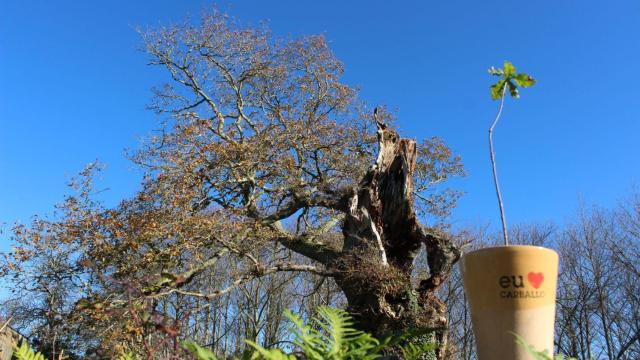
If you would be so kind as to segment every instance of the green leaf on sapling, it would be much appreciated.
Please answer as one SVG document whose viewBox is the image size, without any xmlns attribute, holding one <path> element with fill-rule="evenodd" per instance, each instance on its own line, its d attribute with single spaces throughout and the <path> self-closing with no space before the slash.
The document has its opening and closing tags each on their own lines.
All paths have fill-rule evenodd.
<svg viewBox="0 0 640 360">
<path fill-rule="evenodd" d="M 535 79 L 530 76 L 530 75 L 523 73 L 518 73 L 520 74 L 516 74 L 513 78 L 513 81 L 518 85 L 524 88 L 530 87 L 536 83 Z"/>
<path fill-rule="evenodd" d="M 503 74 L 503 70 L 501 69 L 496 68 L 492 66 L 488 69 L 488 73 L 495 76 L 502 76 Z"/>
<path fill-rule="evenodd" d="M 504 73 L 505 77 L 509 78 L 516 74 L 516 69 L 514 65 L 510 62 L 509 61 L 505 61 L 504 64 Z"/>
<path fill-rule="evenodd" d="M 492 100 L 496 100 L 501 98 L 503 93 L 503 88 L 505 85 L 506 80 L 505 79 L 501 79 L 493 85 L 491 86 L 490 91 L 491 89 L 491 94 Z"/>
<path fill-rule="evenodd" d="M 511 96 L 512 97 L 519 98 L 519 93 L 515 84 L 509 80 L 507 83 L 508 89 Z"/>
</svg>

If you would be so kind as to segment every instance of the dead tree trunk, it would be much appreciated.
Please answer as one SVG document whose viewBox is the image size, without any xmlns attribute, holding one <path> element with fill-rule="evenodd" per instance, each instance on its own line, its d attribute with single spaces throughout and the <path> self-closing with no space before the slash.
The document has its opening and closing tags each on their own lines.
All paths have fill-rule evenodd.
<svg viewBox="0 0 640 360">
<path fill-rule="evenodd" d="M 340 273 L 336 280 L 346 296 L 350 312 L 356 320 L 360 328 L 380 336 L 412 330 L 434 327 L 446 327 L 446 307 L 433 293 L 447 276 L 453 264 L 459 259 L 460 251 L 445 234 L 427 228 L 420 224 L 415 214 L 413 200 L 413 178 L 416 161 L 416 144 L 414 140 L 401 138 L 395 131 L 383 125 L 378 125 L 379 153 L 377 160 L 361 181 L 355 194 L 351 197 L 343 228 L 344 241 L 343 254 L 337 262 Z M 426 246 L 430 275 L 415 285 L 411 280 L 414 260 L 421 248 L 421 243 Z M 446 343 L 445 331 L 441 331 L 435 335 L 442 346 Z"/>
</svg>

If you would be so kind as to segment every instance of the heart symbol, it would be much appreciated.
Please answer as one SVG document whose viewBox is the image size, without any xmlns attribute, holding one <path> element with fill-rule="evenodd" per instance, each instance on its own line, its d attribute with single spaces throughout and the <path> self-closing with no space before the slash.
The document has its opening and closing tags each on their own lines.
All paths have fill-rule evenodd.
<svg viewBox="0 0 640 360">
<path fill-rule="evenodd" d="M 544 276 L 542 272 L 535 273 L 533 272 L 529 272 L 527 276 L 528 280 L 535 289 L 538 289 L 541 285 L 544 280 Z"/>
</svg>

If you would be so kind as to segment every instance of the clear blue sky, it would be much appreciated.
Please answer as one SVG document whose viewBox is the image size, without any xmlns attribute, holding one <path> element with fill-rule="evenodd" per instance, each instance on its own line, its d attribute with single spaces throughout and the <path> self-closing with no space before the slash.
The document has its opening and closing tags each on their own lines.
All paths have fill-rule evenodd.
<svg viewBox="0 0 640 360">
<path fill-rule="evenodd" d="M 372 104 L 384 103 L 397 110 L 403 135 L 419 138 L 438 135 L 463 157 L 469 176 L 452 184 L 466 193 L 452 219 L 457 225 L 490 223 L 497 228 L 499 220 L 491 179 L 487 146 L 487 129 L 498 104 L 489 100 L 487 68 L 507 59 L 538 79 L 538 85 L 525 91 L 521 100 L 507 102 L 504 118 L 496 131 L 497 155 L 509 223 L 552 220 L 560 222 L 575 211 L 579 200 L 611 207 L 640 179 L 640 1 L 421 1 L 408 2 L 344 1 L 252 1 L 218 2 L 219 7 L 249 25 L 267 19 L 276 36 L 292 37 L 323 32 L 338 58 L 346 65 L 345 81 L 362 88 L 361 96 Z M 136 190 L 141 174 L 123 157 L 124 148 L 135 148 L 140 138 L 158 126 L 154 115 L 144 109 L 150 98 L 150 88 L 166 80 L 165 73 L 145 65 L 146 55 L 136 50 L 142 42 L 133 28 L 183 20 L 188 15 L 197 16 L 211 1 L 3 1 L 0 5 L 0 222 L 27 221 L 31 215 L 49 213 L 67 190 L 64 183 L 87 163 L 99 159 L 108 165 L 101 185 L 111 189 L 105 199 L 112 204 Z M 0 250 L 8 248 L 7 233 L 0 235 Z"/>
</svg>

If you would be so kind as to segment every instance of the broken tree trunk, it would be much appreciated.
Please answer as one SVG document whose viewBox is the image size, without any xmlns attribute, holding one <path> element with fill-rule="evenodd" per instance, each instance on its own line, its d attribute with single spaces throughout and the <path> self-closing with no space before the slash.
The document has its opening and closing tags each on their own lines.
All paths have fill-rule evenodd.
<svg viewBox="0 0 640 360">
<path fill-rule="evenodd" d="M 416 144 L 414 140 L 401 138 L 396 131 L 379 124 L 378 134 L 379 154 L 376 162 L 362 179 L 355 193 L 351 198 L 343 227 L 344 242 L 343 251 L 337 266 L 341 271 L 336 281 L 346 296 L 350 313 L 355 317 L 359 328 L 379 336 L 436 327 L 446 328 L 446 307 L 434 294 L 435 290 L 445 279 L 460 255 L 460 251 L 446 235 L 422 226 L 416 217 L 413 201 L 413 179 L 416 162 Z M 426 248 L 430 275 L 416 286 L 410 281 L 415 259 L 423 243 Z M 440 331 L 435 335 L 442 346 L 446 341 L 445 331 Z"/>
</svg>

